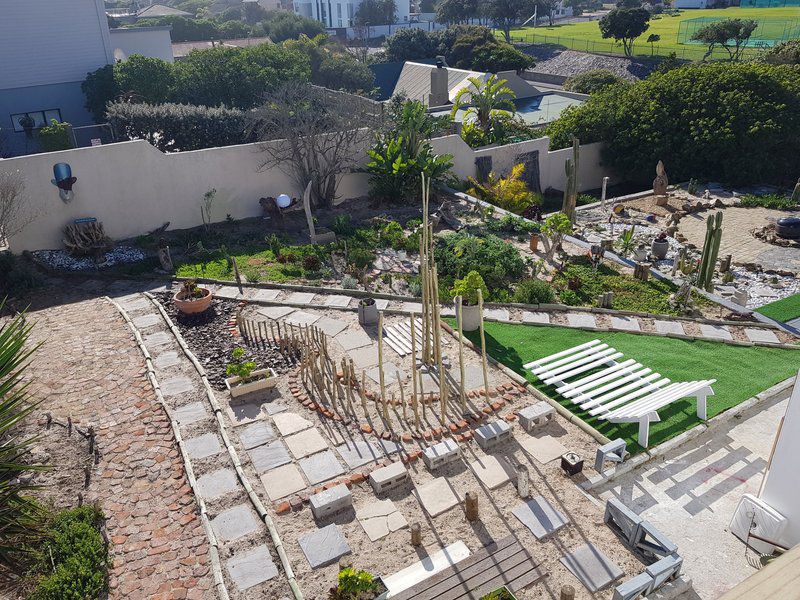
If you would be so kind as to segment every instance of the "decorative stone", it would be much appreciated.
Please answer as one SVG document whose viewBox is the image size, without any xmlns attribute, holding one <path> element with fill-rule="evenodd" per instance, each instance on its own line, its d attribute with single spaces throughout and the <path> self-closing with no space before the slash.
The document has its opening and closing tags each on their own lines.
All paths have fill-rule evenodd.
<svg viewBox="0 0 800 600">
<path fill-rule="evenodd" d="M 185 426 L 196 422 L 208 417 L 208 412 L 206 411 L 205 404 L 201 402 L 195 402 L 180 407 L 174 410 L 174 418 L 179 424 Z"/>
<path fill-rule="evenodd" d="M 268 302 L 276 300 L 280 292 L 279 290 L 269 289 L 257 289 L 253 294 L 251 300 L 258 302 Z"/>
<path fill-rule="evenodd" d="M 541 540 L 553 534 L 566 525 L 569 521 L 561 512 L 556 509 L 542 496 L 536 496 L 535 498 L 528 500 L 512 509 L 512 514 L 533 533 L 537 540 Z"/>
<path fill-rule="evenodd" d="M 222 448 L 215 433 L 208 433 L 184 441 L 186 451 L 190 458 L 201 459 L 215 455 L 221 452 Z"/>
<path fill-rule="evenodd" d="M 154 366 L 158 369 L 165 369 L 180 365 L 181 360 L 177 351 L 164 351 L 153 359 Z"/>
<path fill-rule="evenodd" d="M 312 569 L 320 568 L 336 562 L 341 557 L 352 552 L 337 525 L 331 524 L 325 527 L 302 536 L 299 540 L 299 544 Z"/>
<path fill-rule="evenodd" d="M 780 341 L 774 332 L 768 329 L 762 328 L 745 328 L 745 334 L 751 342 L 770 343 L 779 343 Z"/>
<path fill-rule="evenodd" d="M 238 488 L 238 480 L 234 471 L 230 469 L 220 469 L 202 476 L 197 479 L 197 493 L 205 500 L 214 500 L 234 491 Z"/>
<path fill-rule="evenodd" d="M 312 422 L 305 419 L 296 413 L 289 412 L 273 416 L 273 422 L 282 436 L 287 436 L 298 432 L 307 429 L 312 426 Z"/>
<path fill-rule="evenodd" d="M 405 466 L 400 462 L 395 462 L 387 466 L 373 470 L 370 474 L 369 481 L 377 495 L 387 490 L 403 484 L 409 480 L 409 474 Z"/>
<path fill-rule="evenodd" d="M 606 587 L 623 576 L 623 571 L 615 564 L 598 548 L 589 542 L 561 558 L 562 564 L 573 573 L 590 592 L 594 593 Z"/>
<path fill-rule="evenodd" d="M 445 477 L 439 477 L 428 483 L 414 489 L 414 494 L 420 504 L 431 517 L 435 517 L 455 507 L 461 500 L 460 494 Z"/>
<path fill-rule="evenodd" d="M 170 397 L 189 392 L 194 391 L 194 386 L 191 380 L 186 377 L 175 377 L 159 382 L 162 393 L 165 397 Z"/>
<path fill-rule="evenodd" d="M 238 588 L 243 591 L 274 578 L 278 575 L 278 570 L 273 561 L 267 546 L 263 545 L 237 553 L 227 562 L 227 568 L 229 575 Z"/>
<path fill-rule="evenodd" d="M 327 443 L 323 437 L 316 428 L 312 428 L 284 438 L 284 441 L 295 458 L 298 459 L 314 454 L 328 448 Z"/>
<path fill-rule="evenodd" d="M 273 501 L 280 499 L 305 489 L 307 486 L 300 472 L 294 464 L 287 464 L 276 468 L 260 476 L 260 478 L 269 497 Z"/>
<path fill-rule="evenodd" d="M 332 479 L 344 473 L 344 469 L 329 449 L 325 451 L 299 460 L 299 464 L 309 481 L 312 485 L 318 483 Z"/>
<path fill-rule="evenodd" d="M 244 448 L 247 450 L 263 445 L 275 439 L 275 433 L 272 427 L 263 421 L 255 422 L 238 429 L 239 438 Z"/>
<path fill-rule="evenodd" d="M 489 455 L 469 463 L 470 468 L 486 488 L 493 490 L 512 480 L 516 475 L 513 468 L 508 463 L 505 459 L 500 459 L 492 455 Z"/>
<path fill-rule="evenodd" d="M 352 506 L 352 496 L 347 486 L 341 484 L 313 495 L 309 499 L 312 512 L 316 519 L 320 519 L 345 509 L 346 508 Z"/>
<path fill-rule="evenodd" d="M 174 338 L 165 332 L 160 331 L 143 337 L 143 340 L 147 348 L 152 351 L 155 348 L 170 344 Z"/>
<path fill-rule="evenodd" d="M 636 317 L 628 316 L 610 316 L 611 328 L 626 331 L 640 331 L 641 329 L 638 319 Z"/>
<path fill-rule="evenodd" d="M 540 437 L 528 436 L 518 436 L 517 440 L 523 450 L 540 463 L 545 464 L 560 457 L 567 452 L 567 448 L 556 439 L 548 435 Z"/>
<path fill-rule="evenodd" d="M 359 440 L 354 440 L 335 447 L 339 454 L 351 470 L 373 461 L 379 460 L 384 455 L 379 449 L 367 441 Z"/>
<path fill-rule="evenodd" d="M 248 451 L 249 456 L 257 473 L 263 473 L 292 461 L 284 445 L 279 439 L 269 444 L 259 446 Z"/>
<path fill-rule="evenodd" d="M 701 336 L 709 338 L 723 340 L 732 340 L 733 338 L 731 332 L 726 326 L 720 325 L 720 326 L 708 324 L 700 324 Z"/>
<path fill-rule="evenodd" d="M 512 434 L 511 426 L 507 422 L 501 421 L 495 421 L 475 429 L 474 436 L 480 447 L 486 450 L 506 440 L 511 438 Z"/>
<path fill-rule="evenodd" d="M 535 404 L 527 407 L 518 412 L 520 424 L 526 431 L 530 432 L 537 428 L 545 425 L 553 419 L 555 415 L 555 408 L 545 401 L 540 401 Z"/>
<path fill-rule="evenodd" d="M 138 329 L 145 329 L 156 325 L 162 320 L 158 314 L 146 314 L 141 316 L 137 317 L 132 320 L 134 326 Z"/>
<path fill-rule="evenodd" d="M 370 345 L 348 351 L 348 355 L 352 360 L 357 370 L 365 370 L 375 366 L 378 364 L 378 359 L 377 346 Z"/>
<path fill-rule="evenodd" d="M 254 533 L 259 530 L 259 523 L 252 510 L 248 505 L 242 504 L 223 511 L 216 517 L 211 520 L 211 526 L 220 542 L 231 541 Z"/>
<path fill-rule="evenodd" d="M 277 320 L 290 314 L 296 310 L 295 308 L 287 306 L 267 306 L 257 310 L 257 313 L 270 319 Z"/>
<path fill-rule="evenodd" d="M 373 500 L 367 505 L 361 508 L 356 511 L 356 516 L 371 541 L 376 541 L 388 535 L 392 532 L 399 530 L 408 526 L 408 523 L 392 501 L 388 500 Z"/>
<path fill-rule="evenodd" d="M 459 446 L 453 439 L 446 439 L 441 442 L 423 450 L 422 458 L 429 470 L 433 470 L 451 462 L 458 460 L 461 455 Z"/>
</svg>

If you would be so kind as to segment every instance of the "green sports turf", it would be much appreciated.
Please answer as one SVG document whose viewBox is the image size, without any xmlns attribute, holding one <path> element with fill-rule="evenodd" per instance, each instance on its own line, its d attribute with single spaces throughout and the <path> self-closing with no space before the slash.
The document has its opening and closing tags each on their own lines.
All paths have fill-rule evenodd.
<svg viewBox="0 0 800 600">
<path fill-rule="evenodd" d="M 800 317 L 800 294 L 796 294 L 761 307 L 755 310 L 763 315 L 781 322 L 789 321 Z"/>
<path fill-rule="evenodd" d="M 524 371 L 523 364 L 595 339 L 601 339 L 621 352 L 673 381 L 688 381 L 704 379 L 718 379 L 712 387 L 716 394 L 708 398 L 708 418 L 739 404 L 796 373 L 800 367 L 800 350 L 760 347 L 733 346 L 717 342 L 687 340 L 613 332 L 591 332 L 561 327 L 549 327 L 496 323 L 486 323 L 486 342 L 489 355 L 525 377 L 539 389 L 557 401 L 611 439 L 625 438 L 632 453 L 642 450 L 637 441 L 638 423 L 611 423 L 592 417 L 555 393 L 554 389 L 535 380 L 531 374 Z M 699 424 L 694 399 L 684 399 L 658 411 L 662 421 L 650 424 L 650 447 L 667 440 Z M 480 344 L 478 332 L 469 332 L 466 336 L 476 344 Z"/>
<path fill-rule="evenodd" d="M 770 8 L 736 8 L 721 9 L 683 10 L 678 16 L 657 15 L 658 19 L 651 19 L 649 29 L 634 42 L 634 55 L 656 55 L 665 56 L 672 52 L 676 53 L 678 57 L 693 60 L 700 60 L 705 52 L 704 45 L 678 43 L 679 26 L 682 21 L 702 17 L 753 19 L 791 19 L 800 18 L 800 7 Z M 614 39 L 603 39 L 600 32 L 598 21 L 589 21 L 562 25 L 529 27 L 512 30 L 513 40 L 555 44 L 581 51 L 622 53 L 622 43 L 613 46 Z M 660 36 L 660 41 L 652 46 L 645 41 L 652 33 Z M 729 54 L 723 49 L 716 49 L 713 58 L 727 58 Z"/>
</svg>

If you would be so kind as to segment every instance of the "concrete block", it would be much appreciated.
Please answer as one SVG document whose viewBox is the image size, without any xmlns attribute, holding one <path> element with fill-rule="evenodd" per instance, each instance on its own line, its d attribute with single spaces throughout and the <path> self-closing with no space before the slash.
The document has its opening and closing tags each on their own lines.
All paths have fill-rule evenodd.
<svg viewBox="0 0 800 600">
<path fill-rule="evenodd" d="M 315 518 L 319 519 L 343 510 L 348 507 L 352 506 L 352 496 L 350 490 L 344 485 L 340 484 L 329 489 L 313 495 L 310 498 L 310 504 L 312 512 Z"/>
<path fill-rule="evenodd" d="M 648 555 L 657 556 L 665 556 L 673 554 L 677 552 L 677 545 L 670 540 L 664 534 L 648 521 L 643 520 L 639 524 L 636 532 L 635 543 L 635 548 Z"/>
<path fill-rule="evenodd" d="M 334 523 L 303 536 L 299 540 L 299 544 L 312 569 L 320 568 L 334 563 L 343 556 L 352 552 L 340 530 Z"/>
<path fill-rule="evenodd" d="M 423 453 L 422 457 L 428 469 L 432 470 L 459 459 L 460 455 L 460 449 L 457 443 L 451 439 L 446 439 L 441 442 L 426 449 Z"/>
<path fill-rule="evenodd" d="M 598 448 L 596 452 L 596 456 L 594 468 L 598 473 L 602 474 L 604 469 L 604 465 L 607 460 L 617 463 L 622 463 L 627 453 L 626 450 L 627 443 L 622 439 L 618 438 Z"/>
<path fill-rule="evenodd" d="M 646 573 L 642 573 L 624 582 L 615 588 L 612 600 L 635 600 L 648 593 L 652 585 L 653 578 Z"/>
<path fill-rule="evenodd" d="M 376 494 L 403 484 L 409 480 L 409 474 L 402 462 L 395 462 L 387 466 L 377 469 L 370 473 L 369 480 Z"/>
<path fill-rule="evenodd" d="M 476 429 L 474 433 L 474 437 L 480 447 L 486 450 L 512 437 L 512 430 L 510 425 L 503 421 L 495 421 Z"/>
<path fill-rule="evenodd" d="M 617 531 L 626 542 L 630 548 L 634 547 L 639 526 L 642 520 L 640 516 L 635 513 L 616 498 L 612 498 L 607 501 L 604 517 L 604 521 L 608 526 Z"/>
<path fill-rule="evenodd" d="M 647 567 L 645 573 L 652 578 L 652 582 L 651 586 L 647 591 L 648 595 L 660 587 L 668 581 L 676 577 L 680 574 L 683 559 L 676 554 L 672 554 L 663 558 Z"/>
<path fill-rule="evenodd" d="M 590 543 L 582 546 L 560 559 L 563 565 L 573 573 L 590 592 L 597 592 L 623 576 L 623 571 L 614 563 L 597 547 Z"/>
<path fill-rule="evenodd" d="M 544 401 L 540 401 L 533 405 L 527 407 L 518 412 L 519 420 L 520 424 L 525 430 L 529 432 L 536 428 L 544 425 L 553 419 L 555 415 L 555 409 L 548 403 Z"/>
</svg>

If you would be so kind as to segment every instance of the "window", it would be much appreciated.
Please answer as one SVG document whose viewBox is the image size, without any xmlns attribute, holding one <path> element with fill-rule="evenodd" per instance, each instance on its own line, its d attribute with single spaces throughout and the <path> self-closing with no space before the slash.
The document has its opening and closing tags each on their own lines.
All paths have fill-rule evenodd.
<svg viewBox="0 0 800 600">
<path fill-rule="evenodd" d="M 26 130 L 24 126 L 27 116 L 33 123 L 33 128 L 40 128 L 51 123 L 52 119 L 62 122 L 60 109 L 51 109 L 40 111 L 33 111 L 24 113 L 12 114 L 11 118 L 13 126 L 15 132 L 22 132 Z"/>
<path fill-rule="evenodd" d="M 341 3 L 337 3 L 337 16 L 339 20 L 339 27 L 341 27 L 342 10 L 342 6 Z"/>
</svg>

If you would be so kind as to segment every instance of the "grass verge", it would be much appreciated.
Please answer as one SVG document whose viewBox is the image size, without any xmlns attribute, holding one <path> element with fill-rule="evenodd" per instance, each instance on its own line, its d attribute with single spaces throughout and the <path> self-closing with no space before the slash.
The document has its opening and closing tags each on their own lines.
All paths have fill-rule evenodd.
<svg viewBox="0 0 800 600">
<path fill-rule="evenodd" d="M 800 317 L 800 294 L 795 294 L 786 298 L 767 304 L 756 309 L 756 312 L 780 322 L 786 322 Z"/>
</svg>

